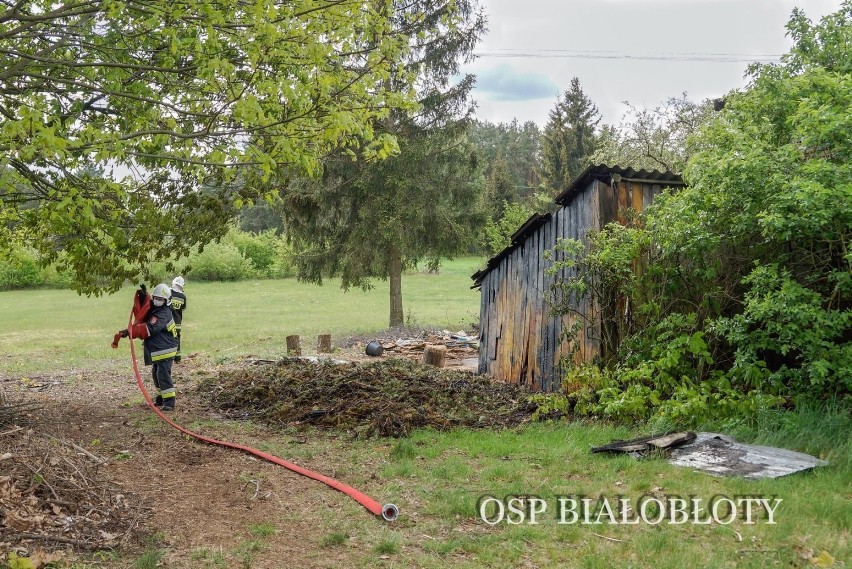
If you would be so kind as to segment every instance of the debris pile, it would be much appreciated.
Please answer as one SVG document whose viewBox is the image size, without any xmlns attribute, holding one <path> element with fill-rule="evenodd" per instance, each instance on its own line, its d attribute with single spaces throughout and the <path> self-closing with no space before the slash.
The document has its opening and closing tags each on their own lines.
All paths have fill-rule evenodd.
<svg viewBox="0 0 852 569">
<path fill-rule="evenodd" d="M 432 331 L 424 331 L 413 336 L 394 338 L 380 338 L 379 341 L 384 351 L 384 355 L 396 355 L 419 361 L 422 360 L 424 350 L 428 346 L 442 345 L 447 347 L 446 357 L 450 360 L 462 361 L 471 358 L 478 358 L 479 341 L 477 335 L 470 335 L 463 331 L 453 332 L 443 330 L 438 332 Z"/>
<path fill-rule="evenodd" d="M 0 559 L 27 558 L 31 566 L 57 561 L 65 556 L 62 549 L 89 550 L 110 548 L 119 544 L 129 533 L 137 516 L 127 498 L 97 470 L 105 461 L 73 443 L 19 426 L 13 426 L 0 433 L 0 551 Z"/>
<path fill-rule="evenodd" d="M 529 391 L 516 385 L 495 382 L 468 372 L 434 368 L 400 358 L 344 366 L 330 363 L 315 363 L 292 359 L 222 372 L 218 377 L 202 383 L 200 389 L 209 394 L 214 405 L 231 417 L 251 418 L 275 425 L 312 425 L 347 430 L 355 436 L 405 436 L 416 428 L 448 429 L 455 427 L 509 427 L 528 421 L 536 406 L 528 401 Z"/>
</svg>

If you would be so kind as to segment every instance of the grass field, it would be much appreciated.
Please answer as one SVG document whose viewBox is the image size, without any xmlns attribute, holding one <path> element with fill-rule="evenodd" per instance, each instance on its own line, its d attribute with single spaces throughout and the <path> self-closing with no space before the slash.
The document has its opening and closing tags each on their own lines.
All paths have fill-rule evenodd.
<svg viewBox="0 0 852 569">
<path fill-rule="evenodd" d="M 282 355 L 286 335 L 299 334 L 304 338 L 303 346 L 309 350 L 318 334 L 331 333 L 335 342 L 348 335 L 371 333 L 387 327 L 389 310 L 388 284 L 378 280 L 372 290 L 352 289 L 345 293 L 334 278 L 320 286 L 298 282 L 294 279 L 241 281 L 230 283 L 193 283 L 190 276 L 186 291 L 188 303 L 184 324 L 184 352 L 199 353 L 217 362 L 248 353 L 263 357 Z M 110 344 L 116 331 L 127 324 L 134 288 L 126 287 L 116 294 L 100 297 L 82 297 L 68 290 L 0 291 L 0 373 L 33 373 L 59 368 L 91 368 L 126 360 L 126 350 L 112 351 Z M 403 277 L 403 304 L 408 325 L 454 329 L 469 328 L 479 317 L 479 292 L 471 289 L 471 275 L 480 267 L 481 258 L 465 258 L 447 262 L 437 275 L 419 271 Z"/>
<path fill-rule="evenodd" d="M 852 468 L 849 413 L 845 408 L 803 409 L 800 413 L 767 413 L 760 421 L 728 425 L 730 433 L 746 441 L 783 446 L 820 455 L 832 462 L 828 467 L 775 480 L 752 481 L 714 477 L 669 465 L 663 460 L 646 460 L 589 454 L 589 447 L 617 438 L 646 434 L 647 426 L 620 427 L 594 422 L 532 424 L 507 431 L 420 431 L 403 440 L 373 439 L 363 441 L 317 433 L 294 445 L 294 432 L 254 439 L 251 423 L 223 421 L 189 425 L 235 441 L 247 443 L 303 464 L 322 464 L 344 475 L 346 482 L 399 505 L 403 514 L 395 524 L 379 523 L 348 499 L 339 510 L 317 509 L 316 534 L 304 538 L 304 549 L 317 566 L 330 557 L 353 567 L 573 567 L 596 568 L 625 567 L 848 567 L 852 561 Z M 335 338 L 378 331 L 387 326 L 387 287 L 379 282 L 375 290 L 342 292 L 333 281 L 320 288 L 290 280 L 203 284 L 189 282 L 185 331 L 188 352 L 198 352 L 213 365 L 246 355 L 281 356 L 285 335 L 331 333 Z M 127 346 L 117 352 L 108 348 L 114 332 L 126 322 L 132 288 L 106 298 L 82 298 L 68 291 L 0 292 L 0 374 L 12 379 L 45 371 L 127 367 Z M 558 524 L 558 497 L 568 495 L 607 499 L 678 496 L 710 500 L 716 496 L 781 498 L 772 525 L 764 513 L 749 524 L 741 517 L 727 524 Z M 411 274 L 403 279 L 405 309 L 414 325 L 456 329 L 469 326 L 478 316 L 478 291 L 470 291 L 470 276 L 480 264 L 478 259 L 463 259 L 447 264 L 439 275 Z M 276 529 L 286 527 L 289 513 L 283 512 L 250 528 L 252 548 L 199 548 L 183 552 L 187 567 L 250 567 L 277 538 Z M 538 496 L 549 508 L 536 524 L 487 524 L 480 518 L 477 503 L 483 497 Z M 112 566 L 155 567 L 165 552 L 155 548 L 142 554 L 127 554 Z M 137 421 L 155 437 L 171 431 L 141 409 Z M 86 560 L 75 567 L 98 567 L 99 563 Z M 276 566 L 268 560 L 256 566 Z"/>
</svg>

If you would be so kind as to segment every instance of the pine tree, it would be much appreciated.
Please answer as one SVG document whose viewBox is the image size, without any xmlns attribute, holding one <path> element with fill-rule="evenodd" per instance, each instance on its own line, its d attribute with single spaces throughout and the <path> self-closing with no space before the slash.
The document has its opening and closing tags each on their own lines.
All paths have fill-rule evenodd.
<svg viewBox="0 0 852 569">
<path fill-rule="evenodd" d="M 492 220 L 496 222 L 503 216 L 507 204 L 511 204 L 517 202 L 519 197 L 518 192 L 511 179 L 509 173 L 509 166 L 505 156 L 501 155 L 493 162 L 491 173 L 487 180 L 487 185 L 486 192 L 488 200 L 487 206 Z"/>
<path fill-rule="evenodd" d="M 580 86 L 579 80 L 575 77 L 571 82 L 570 89 L 563 94 L 549 114 L 549 120 L 544 129 L 541 146 L 542 158 L 542 181 L 548 191 L 554 194 L 559 192 L 588 165 L 590 158 L 595 151 L 596 139 L 595 130 L 600 121 L 600 114 L 596 106 L 585 94 Z"/>
<path fill-rule="evenodd" d="M 343 149 L 327 161 L 322 181 L 299 180 L 288 184 L 283 196 L 286 225 L 298 252 L 299 277 L 306 281 L 321 282 L 325 276 L 340 275 L 344 289 L 353 286 L 370 287 L 372 278 L 388 278 L 390 285 L 390 327 L 404 325 L 401 285 L 402 269 L 426 261 L 436 267 L 440 258 L 465 250 L 475 227 L 482 222 L 481 201 L 483 181 L 474 149 L 466 137 L 473 110 L 469 96 L 475 80 L 471 75 L 451 85 L 450 79 L 458 74 L 460 63 L 469 59 L 476 42 L 485 30 L 485 19 L 475 0 L 459 0 L 450 4 L 431 0 L 416 0 L 408 3 L 394 2 L 394 29 L 409 36 L 414 56 L 403 63 L 402 75 L 417 74 L 419 110 L 415 112 L 391 111 L 386 119 L 373 123 L 373 130 L 393 134 L 399 145 L 399 153 L 377 162 Z"/>
</svg>

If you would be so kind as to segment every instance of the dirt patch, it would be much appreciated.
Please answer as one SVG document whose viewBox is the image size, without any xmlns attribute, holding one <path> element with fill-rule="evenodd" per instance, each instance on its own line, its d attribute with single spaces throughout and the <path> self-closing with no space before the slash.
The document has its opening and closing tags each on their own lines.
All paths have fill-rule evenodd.
<svg viewBox="0 0 852 569">
<path fill-rule="evenodd" d="M 29 428 L 12 427 L 3 431 L 0 440 L 0 465 L 4 473 L 0 477 L 0 543 L 0 548 L 15 555 L 28 555 L 44 563 L 61 561 L 65 555 L 63 549 L 69 546 L 79 550 L 93 550 L 115 547 L 129 538 L 142 511 L 138 503 L 127 496 L 103 471 L 106 460 L 70 441 Z"/>
<path fill-rule="evenodd" d="M 471 374 L 424 368 L 419 364 L 381 358 L 360 369 L 360 377 L 331 376 L 308 381 L 309 368 L 320 372 L 324 367 L 302 362 L 305 384 L 312 382 L 325 389 L 322 407 L 348 392 L 352 403 L 335 414 L 316 414 L 325 421 L 302 422 L 297 429 L 235 419 L 258 415 L 258 407 L 232 408 L 227 414 L 211 405 L 210 395 L 220 392 L 211 378 L 246 378 L 288 367 L 240 362 L 217 367 L 199 358 L 188 358 L 174 368 L 179 400 L 172 420 L 204 435 L 254 446 L 355 487 L 380 501 L 392 501 L 401 507 L 402 517 L 391 527 L 345 495 L 315 481 L 243 453 L 199 442 L 163 423 L 143 401 L 129 365 L 97 370 L 78 369 L 24 376 L 0 375 L 10 404 L 26 404 L 32 424 L 0 439 L 0 455 L 30 446 L 21 436 L 41 437 L 51 452 L 36 453 L 50 464 L 51 457 L 97 471 L 86 476 L 116 514 L 126 507 L 118 522 L 108 516 L 77 534 L 63 533 L 47 516 L 39 531 L 84 542 L 68 543 L 26 538 L 4 520 L 7 513 L 26 507 L 27 490 L 38 494 L 35 515 L 58 516 L 83 511 L 84 498 L 63 498 L 59 487 L 48 478 L 61 500 L 80 504 L 79 510 L 59 504 L 59 514 L 52 508 L 56 499 L 46 486 L 31 489 L 21 478 L 9 500 L 0 505 L 0 567 L 14 553 L 43 564 L 55 554 L 60 563 L 76 560 L 101 569 L 127 569 L 152 552 L 159 556 L 158 566 L 203 569 L 230 567 L 276 569 L 283 566 L 316 567 L 374 566 L 377 544 L 405 536 L 406 551 L 419 551 L 430 538 L 421 535 L 417 496 L 408 491 L 390 490 L 380 474 L 395 443 L 370 440 L 371 453 L 358 454 L 350 434 L 404 430 L 436 414 L 442 426 L 466 423 L 477 426 L 513 424 L 526 420 L 525 392 L 513 386 L 494 385 Z M 395 405 L 387 410 L 368 408 L 378 400 L 365 398 L 382 382 L 395 386 L 381 405 Z M 363 422 L 348 433 L 333 428 L 335 415 Z M 275 534 L 265 537 L 255 535 L 257 528 L 272 526 Z M 371 413 L 386 417 L 372 425 L 362 420 Z M 503 394 L 501 399 L 486 398 L 493 389 Z M 149 368 L 140 369 L 150 390 Z M 7 475 L 7 463 L 0 463 L 0 477 Z M 360 383 L 368 387 L 364 392 L 353 391 Z M 38 471 L 36 459 L 26 459 Z M 391 420 L 402 415 L 403 425 Z M 90 546 L 106 548 L 92 553 Z M 0 432 L 15 428 L 15 421 Z M 385 562 L 396 563 L 393 554 Z"/>
<path fill-rule="evenodd" d="M 378 362 L 339 364 L 288 359 L 277 363 L 266 363 L 224 372 L 214 379 L 204 382 L 201 387 L 209 396 L 214 405 L 231 417 L 252 418 L 274 425 L 309 425 L 340 429 L 357 436 L 404 436 L 417 428 L 447 429 L 457 427 L 510 427 L 528 421 L 536 406 L 528 402 L 529 392 L 516 385 L 495 382 L 468 372 L 424 366 L 401 357 Z"/>
<path fill-rule="evenodd" d="M 0 477 L 7 477 L 0 500 L 0 567 L 18 555 L 40 569 L 49 563 L 81 562 L 104 569 L 127 569 L 145 554 L 156 552 L 158 567 L 189 568 L 251 567 L 255 569 L 276 569 L 286 564 L 304 567 L 348 566 L 370 549 L 354 539 L 333 550 L 321 548 L 322 541 L 329 531 L 328 521 L 340 517 L 370 522 L 372 516 L 350 498 L 322 484 L 240 452 L 198 442 L 162 423 L 142 400 L 131 371 L 67 370 L 24 377 L 0 375 L 10 405 L 23 405 L 26 413 L 0 428 L 0 457 L 11 453 L 16 459 L 14 470 L 10 459 L 0 462 Z M 191 360 L 175 367 L 179 409 L 170 417 L 176 422 L 209 436 L 255 445 L 273 444 L 285 450 L 304 446 L 290 436 L 226 419 L 210 408 L 209 402 L 195 394 L 196 378 L 217 372 Z M 309 468 L 344 478 L 352 473 L 340 472 L 333 456 L 318 455 L 308 461 L 293 459 Z M 83 514 L 73 531 L 53 523 L 64 516 L 75 516 Z M 34 475 L 22 462 L 41 472 L 59 498 L 43 483 L 33 486 Z M 251 528 L 274 526 L 274 536 L 257 538 Z M 45 469 L 42 465 L 85 472 L 86 486 L 80 476 Z M 59 481 L 66 478 L 82 487 L 67 490 Z M 365 492 L 377 491 L 377 482 L 360 485 Z M 147 381 L 148 367 L 141 370 Z M 63 542 L 43 537 L 65 538 Z M 40 532 L 41 538 L 26 537 Z M 29 425 L 19 430 L 17 423 Z"/>
</svg>

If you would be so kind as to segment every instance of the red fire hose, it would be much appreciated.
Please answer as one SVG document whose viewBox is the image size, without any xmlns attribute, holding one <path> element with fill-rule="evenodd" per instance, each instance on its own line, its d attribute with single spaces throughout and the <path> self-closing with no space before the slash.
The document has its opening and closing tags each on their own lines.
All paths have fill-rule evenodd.
<svg viewBox="0 0 852 569">
<path fill-rule="evenodd" d="M 173 422 L 159 409 L 154 405 L 145 387 L 140 374 L 132 335 L 130 335 L 130 344 L 133 366 L 138 386 L 149 406 L 162 420 L 183 433 L 204 442 L 244 451 L 281 466 L 307 477 L 321 482 L 349 496 L 359 503 L 376 516 L 380 516 L 387 521 L 394 521 L 399 516 L 399 509 L 393 504 L 382 504 L 359 491 L 334 479 L 301 467 L 275 456 L 245 445 L 218 440 L 195 433 Z M 132 330 L 134 312 L 131 311 L 129 330 Z"/>
</svg>

